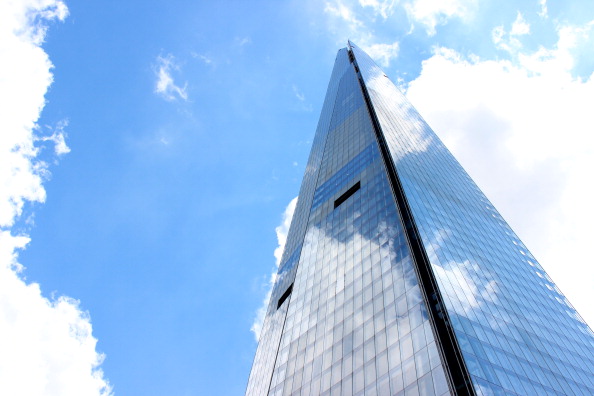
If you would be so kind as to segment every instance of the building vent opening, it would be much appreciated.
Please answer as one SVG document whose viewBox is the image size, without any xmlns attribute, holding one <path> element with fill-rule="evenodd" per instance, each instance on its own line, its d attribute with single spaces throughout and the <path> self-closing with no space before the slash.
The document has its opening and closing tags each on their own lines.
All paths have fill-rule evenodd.
<svg viewBox="0 0 594 396">
<path fill-rule="evenodd" d="M 336 208 L 344 202 L 357 191 L 360 189 L 360 181 L 357 182 L 357 183 L 350 188 L 343 194 L 340 197 L 335 200 L 334 204 L 334 208 Z"/>
<path fill-rule="evenodd" d="M 290 295 L 292 291 L 293 285 L 292 283 L 278 300 L 277 309 L 280 308 L 285 301 Z"/>
</svg>

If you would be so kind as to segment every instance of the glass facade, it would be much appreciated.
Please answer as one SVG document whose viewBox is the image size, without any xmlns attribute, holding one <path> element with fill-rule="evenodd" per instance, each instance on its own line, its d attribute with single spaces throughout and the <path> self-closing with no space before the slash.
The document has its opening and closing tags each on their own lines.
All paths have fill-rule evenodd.
<svg viewBox="0 0 594 396">
<path fill-rule="evenodd" d="M 594 335 L 516 235 L 399 90 L 363 51 L 351 44 L 338 53 L 281 263 L 245 394 L 252 395 L 434 395 L 461 394 L 496 395 L 594 395 Z M 458 387 L 456 372 L 464 374 L 466 387 Z M 457 365 L 448 351 L 456 351 Z M 420 241 L 421 253 L 413 248 Z"/>
</svg>

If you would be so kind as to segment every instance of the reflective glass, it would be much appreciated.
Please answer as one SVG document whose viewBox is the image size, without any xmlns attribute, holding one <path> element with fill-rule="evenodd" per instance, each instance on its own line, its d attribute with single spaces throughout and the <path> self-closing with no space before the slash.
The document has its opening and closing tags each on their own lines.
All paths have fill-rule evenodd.
<svg viewBox="0 0 594 396">
<path fill-rule="evenodd" d="M 350 61 L 348 48 L 338 52 L 299 196 L 246 392 L 250 395 L 450 395 L 435 324 L 429 317 L 424 291 L 418 279 L 419 264 L 409 250 L 410 233 L 403 228 L 376 134 L 386 141 L 389 159 L 393 162 L 428 260 L 429 270 L 436 282 L 476 395 L 594 395 L 594 335 L 517 236 L 399 90 L 364 52 L 352 45 L 352 52 L 381 130 L 375 131 L 354 63 Z"/>
<path fill-rule="evenodd" d="M 427 345 L 435 345 L 404 234 L 357 76 L 345 49 L 339 52 L 299 199 L 298 204 L 262 334 L 247 390 L 250 395 L 328 394 L 345 395 L 375 395 L 395 394 L 407 386 L 431 395 L 449 394 L 446 386 L 437 393 L 434 384 L 440 384 L 444 378 L 443 367 L 438 354 L 429 355 Z M 294 285 L 289 300 L 277 310 L 276 302 L 290 284 Z M 357 183 L 361 187 L 335 208 L 334 201 Z M 260 359 L 272 357 L 271 361 L 260 363 Z"/>
<path fill-rule="evenodd" d="M 467 365 L 479 394 L 535 394 L 594 395 L 594 337 L 592 332 L 497 211 L 413 107 L 381 70 L 363 51 L 353 45 L 354 52 L 413 215 L 452 322 Z"/>
</svg>

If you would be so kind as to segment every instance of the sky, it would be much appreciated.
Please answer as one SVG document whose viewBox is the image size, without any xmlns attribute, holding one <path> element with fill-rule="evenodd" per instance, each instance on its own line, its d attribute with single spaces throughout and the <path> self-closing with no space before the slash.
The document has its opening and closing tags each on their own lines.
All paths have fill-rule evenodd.
<svg viewBox="0 0 594 396">
<path fill-rule="evenodd" d="M 588 323 L 594 326 L 594 264 L 592 259 L 594 170 L 594 4 L 589 0 L 560 1 L 422 0 L 152 1 L 0 0 L 0 319 L 0 395 L 240 395 L 245 391 L 265 302 L 283 246 L 337 50 L 350 39 L 369 53 L 399 86 L 476 181 Z"/>
</svg>

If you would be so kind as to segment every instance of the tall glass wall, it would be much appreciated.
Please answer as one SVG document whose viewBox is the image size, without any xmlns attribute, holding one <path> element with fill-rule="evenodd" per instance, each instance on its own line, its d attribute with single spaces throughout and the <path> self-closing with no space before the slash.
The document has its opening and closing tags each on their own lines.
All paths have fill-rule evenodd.
<svg viewBox="0 0 594 396">
<path fill-rule="evenodd" d="M 390 151 L 430 261 L 477 393 L 485 395 L 594 395 L 594 335 L 536 260 L 423 119 L 377 65 L 362 51 L 353 44 L 353 50 Z"/>
<path fill-rule="evenodd" d="M 317 175 L 311 195 L 305 199 L 299 198 L 302 212 L 293 219 L 306 224 L 303 237 L 295 232 L 304 226 L 292 226 L 288 239 L 297 236 L 291 248 L 287 247 L 279 272 L 282 281 L 275 286 L 265 326 L 282 328 L 276 356 L 269 389 L 251 384 L 268 378 L 268 374 L 255 374 L 256 368 L 269 342 L 263 332 L 247 394 L 294 395 L 448 395 L 449 391 L 445 375 L 395 204 L 357 77 L 344 49 L 339 52 L 331 86 L 337 85 L 333 106 L 324 108 L 320 124 L 325 120 L 324 142 L 321 158 L 316 170 L 308 169 Z M 282 326 L 275 325 L 273 318 L 286 316 Z M 298 260 L 291 249 L 300 251 Z"/>
<path fill-rule="evenodd" d="M 299 198 L 291 224 L 276 281 L 271 297 L 270 304 L 263 325 L 258 346 L 247 386 L 246 395 L 264 395 L 268 393 L 272 374 L 280 342 L 280 338 L 285 321 L 288 302 L 279 310 L 275 304 L 294 281 L 301 250 L 313 197 L 332 114 L 332 109 L 336 100 L 339 82 L 346 69 L 350 66 L 346 51 L 339 51 L 334 66 L 313 143 L 312 148 L 299 194 Z"/>
<path fill-rule="evenodd" d="M 336 60 L 285 249 L 248 384 L 247 395 L 450 395 L 443 365 L 423 298 L 409 249 L 354 66 L 350 63 L 347 49 L 341 49 Z M 594 395 L 594 334 L 512 230 L 431 129 L 385 74 L 362 50 L 351 46 L 405 195 L 426 252 L 466 365 L 477 395 Z"/>
</svg>

